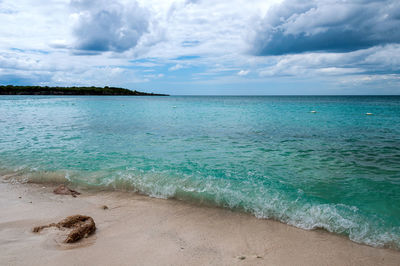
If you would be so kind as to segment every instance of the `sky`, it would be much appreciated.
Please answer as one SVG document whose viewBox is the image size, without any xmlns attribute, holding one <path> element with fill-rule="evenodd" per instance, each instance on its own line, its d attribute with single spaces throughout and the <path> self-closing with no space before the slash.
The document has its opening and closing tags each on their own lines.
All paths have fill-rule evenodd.
<svg viewBox="0 0 400 266">
<path fill-rule="evenodd" d="M 0 0 L 0 85 L 87 86 L 115 86 L 143 91 L 176 95 L 297 95 L 400 94 L 400 0 L 262 0 L 55 0 Z"/>
</svg>

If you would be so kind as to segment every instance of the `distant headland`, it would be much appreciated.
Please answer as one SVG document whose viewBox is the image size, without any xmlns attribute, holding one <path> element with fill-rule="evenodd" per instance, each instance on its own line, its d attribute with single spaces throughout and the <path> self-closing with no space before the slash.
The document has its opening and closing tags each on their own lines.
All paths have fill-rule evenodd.
<svg viewBox="0 0 400 266">
<path fill-rule="evenodd" d="M 107 87 L 109 86 L 101 87 L 59 87 L 37 86 L 20 86 L 8 85 L 6 86 L 0 86 L 0 95 L 99 95 L 130 96 L 170 96 L 167 94 L 159 94 L 142 92 L 134 90 L 133 91 L 128 89 L 115 87 Z"/>
</svg>

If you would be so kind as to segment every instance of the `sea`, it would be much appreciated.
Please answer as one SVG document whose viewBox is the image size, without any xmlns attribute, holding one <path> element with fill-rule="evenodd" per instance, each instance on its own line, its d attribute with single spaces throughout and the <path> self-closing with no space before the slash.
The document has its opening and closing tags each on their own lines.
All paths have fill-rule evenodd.
<svg viewBox="0 0 400 266">
<path fill-rule="evenodd" d="M 203 205 L 220 207 L 251 214 L 261 219 L 273 219 L 303 229 L 322 229 L 345 236 L 356 242 L 378 247 L 400 248 L 400 96 L 177 96 L 163 97 L 101 96 L 0 96 L 0 175 L 16 175 L 28 182 L 52 182 L 103 190 L 125 190 L 165 199 L 171 198 Z"/>
</svg>

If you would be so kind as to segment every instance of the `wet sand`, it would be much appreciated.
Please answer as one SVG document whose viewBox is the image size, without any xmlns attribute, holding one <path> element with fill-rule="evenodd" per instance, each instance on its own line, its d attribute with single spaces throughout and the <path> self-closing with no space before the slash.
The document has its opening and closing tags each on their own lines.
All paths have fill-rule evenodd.
<svg viewBox="0 0 400 266">
<path fill-rule="evenodd" d="M 400 265 L 400 252 L 395 250 L 375 248 L 355 243 L 346 238 L 323 231 L 306 231 L 274 221 L 258 219 L 250 215 L 218 208 L 198 206 L 174 200 L 163 200 L 126 192 L 95 192 L 84 191 L 76 198 L 69 196 L 52 194 L 52 186 L 29 184 L 13 184 L 0 181 L 0 265 L 7 265 Z M 32 227 L 59 221 L 67 216 L 76 214 L 88 215 L 94 218 L 98 229 L 95 234 L 75 244 L 66 244 L 62 242 L 65 233 L 53 228 L 45 229 L 38 234 L 32 232 Z M 103 205 L 109 206 L 105 211 Z"/>
</svg>

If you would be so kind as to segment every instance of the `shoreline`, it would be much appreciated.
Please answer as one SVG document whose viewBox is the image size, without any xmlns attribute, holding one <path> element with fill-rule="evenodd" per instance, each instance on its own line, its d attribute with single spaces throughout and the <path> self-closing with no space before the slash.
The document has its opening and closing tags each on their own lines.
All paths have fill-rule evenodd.
<svg viewBox="0 0 400 266">
<path fill-rule="evenodd" d="M 0 95 L 41 95 L 72 96 L 80 96 L 78 95 L 87 96 L 151 96 L 170 96 L 167 94 L 151 93 L 143 92 L 116 87 L 108 87 L 110 86 L 98 87 L 93 86 L 87 87 L 81 86 L 77 87 L 75 86 L 71 87 L 37 86 L 24 86 L 4 85 L 0 85 Z"/>
<path fill-rule="evenodd" d="M 201 206 L 176 200 L 153 198 L 135 193 L 112 191 L 95 192 L 82 189 L 82 194 L 75 198 L 65 195 L 56 195 L 52 193 L 54 187 L 47 184 L 29 184 L 11 183 L 1 179 L 0 186 L 0 247 L 0 260 L 7 265 L 23 265 L 28 263 L 32 265 L 130 265 L 134 264 L 141 265 L 230 265 L 234 264 L 253 265 L 322 265 L 398 265 L 400 258 L 400 251 L 384 248 L 376 248 L 356 243 L 344 237 L 321 230 L 307 231 L 272 220 L 259 219 L 248 214 L 215 207 Z M 61 238 L 61 233 L 56 230 L 47 229 L 38 235 L 31 232 L 32 227 L 58 221 L 73 214 L 89 215 L 94 218 L 98 229 L 95 234 L 75 244 L 63 244 Z M 107 210 L 102 209 L 103 205 L 109 206 Z"/>
</svg>

